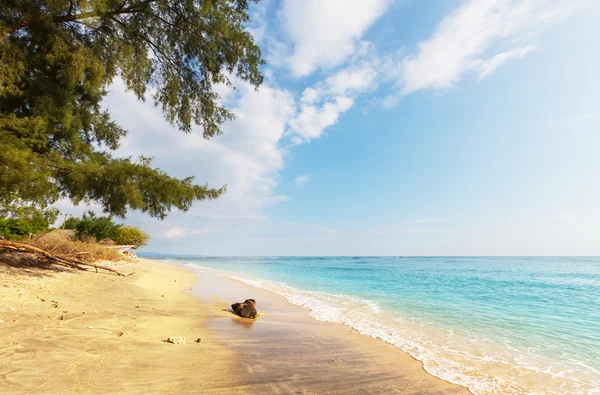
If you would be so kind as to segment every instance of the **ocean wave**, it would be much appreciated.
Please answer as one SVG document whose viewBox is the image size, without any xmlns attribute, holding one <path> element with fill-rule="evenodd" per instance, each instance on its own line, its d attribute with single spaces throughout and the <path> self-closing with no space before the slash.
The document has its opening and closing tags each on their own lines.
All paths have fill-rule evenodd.
<svg viewBox="0 0 600 395">
<path fill-rule="evenodd" d="M 292 304 L 305 308 L 313 318 L 322 321 L 340 323 L 352 328 L 360 333 L 393 345 L 420 361 L 427 372 L 446 381 L 464 386 L 476 394 L 578 394 L 587 395 L 600 393 L 600 372 L 589 366 L 567 361 L 561 364 L 546 359 L 528 350 L 521 350 L 508 344 L 494 344 L 485 339 L 459 337 L 452 329 L 438 330 L 385 311 L 374 301 L 347 295 L 298 289 L 283 283 L 240 276 L 222 271 L 226 276 L 252 286 L 268 290 L 282 296 Z"/>
<path fill-rule="evenodd" d="M 214 268 L 213 267 L 201 265 L 196 263 L 186 262 L 185 261 L 185 266 L 187 266 L 195 270 L 201 270 L 199 271 L 206 270 L 214 270 Z"/>
</svg>

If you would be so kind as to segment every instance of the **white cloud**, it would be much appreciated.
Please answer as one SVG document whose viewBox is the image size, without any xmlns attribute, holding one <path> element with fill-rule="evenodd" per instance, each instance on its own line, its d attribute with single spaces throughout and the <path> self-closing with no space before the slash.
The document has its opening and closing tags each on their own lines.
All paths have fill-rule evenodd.
<svg viewBox="0 0 600 395">
<path fill-rule="evenodd" d="M 169 238 L 170 239 L 181 238 L 185 236 L 185 229 L 183 228 L 173 227 L 175 228 L 171 228 L 165 233 L 165 237 Z"/>
<path fill-rule="evenodd" d="M 286 128 L 296 111 L 294 98 L 289 92 L 265 83 L 257 90 L 242 81 L 234 81 L 237 88 L 236 93 L 227 99 L 238 118 L 221 126 L 224 134 L 209 140 L 203 139 L 201 130 L 195 129 L 189 135 L 177 130 L 165 122 L 159 108 L 137 100 L 134 95 L 125 92 L 122 81 L 115 81 L 104 103 L 117 123 L 129 131 L 117 152 L 118 156 L 137 156 L 142 155 L 154 158 L 153 165 L 177 177 L 195 176 L 195 182 L 202 184 L 206 182 L 212 187 L 220 187 L 227 184 L 227 193 L 213 201 L 196 202 L 188 213 L 183 214 L 175 211 L 162 223 L 139 214 L 132 213 L 128 217 L 128 222 L 142 226 L 158 239 L 165 236 L 174 239 L 187 235 L 207 235 L 200 229 L 220 228 L 223 223 L 238 224 L 264 221 L 263 208 L 286 201 L 289 197 L 275 193 L 278 174 L 284 164 L 284 151 L 280 145 Z"/>
<path fill-rule="evenodd" d="M 346 95 L 350 92 L 362 92 L 370 88 L 377 75 L 377 72 L 373 64 L 367 63 L 358 67 L 349 67 L 338 72 L 329 77 L 325 80 L 323 90 L 329 94 Z"/>
<path fill-rule="evenodd" d="M 377 69 L 378 62 L 374 60 L 364 60 L 360 64 L 352 65 L 340 70 L 314 86 L 305 89 L 300 100 L 300 111 L 290 122 L 290 129 L 295 135 L 291 140 L 293 144 L 298 144 L 303 141 L 308 141 L 321 137 L 325 129 L 337 122 L 341 114 L 349 110 L 353 105 L 358 95 L 376 87 Z"/>
<path fill-rule="evenodd" d="M 301 112 L 290 122 L 291 129 L 303 139 L 293 139 L 294 142 L 305 141 L 309 141 L 313 139 L 321 137 L 324 129 L 336 123 L 341 113 L 346 111 L 353 105 L 353 100 L 343 96 L 338 96 L 329 101 L 325 102 L 321 107 L 312 105 L 302 106 Z"/>
<path fill-rule="evenodd" d="M 307 175 L 302 175 L 304 176 L 300 176 L 295 179 L 295 183 L 298 185 L 304 184 L 308 182 L 309 180 L 309 176 Z"/>
<path fill-rule="evenodd" d="M 501 65 L 510 59 L 525 55 L 534 49 L 531 45 L 517 47 L 491 55 L 487 55 L 490 49 L 501 44 L 507 45 L 507 38 L 515 41 L 528 35 L 533 29 L 538 28 L 550 21 L 563 18 L 571 12 L 568 8 L 569 3 L 565 1 L 523 0 L 469 0 L 441 21 L 429 39 L 418 44 L 418 52 L 404 59 L 402 63 L 400 82 L 403 93 L 409 93 L 421 89 L 448 89 L 457 83 L 467 72 L 475 70 L 481 78 L 490 74 Z"/>
<path fill-rule="evenodd" d="M 325 1 L 317 0 L 285 0 L 279 13 L 279 18 L 292 46 L 291 53 L 286 53 L 282 50 L 281 45 L 277 46 L 275 59 L 269 59 L 277 63 L 286 64 L 297 78 L 308 75 L 319 68 L 331 68 L 341 64 L 360 47 L 359 40 L 369 27 L 384 11 L 389 4 L 389 0 L 329 0 Z"/>
<path fill-rule="evenodd" d="M 512 50 L 494 55 L 494 56 L 487 60 L 477 59 L 473 62 L 473 67 L 478 73 L 481 79 L 486 77 L 494 72 L 498 67 L 502 65 L 509 60 L 512 59 L 524 56 L 533 51 L 535 47 L 531 45 L 521 48 L 516 48 Z"/>
<path fill-rule="evenodd" d="M 248 28 L 250 32 L 253 36 L 256 43 L 261 44 L 265 37 L 267 32 L 268 23 L 267 22 L 267 10 L 271 4 L 271 0 L 264 0 L 259 3 L 255 5 L 251 5 L 251 23 Z"/>
<path fill-rule="evenodd" d="M 168 239 L 182 239 L 196 236 L 212 234 L 221 232 L 219 228 L 190 228 L 172 227 L 165 232 L 164 236 Z"/>
</svg>

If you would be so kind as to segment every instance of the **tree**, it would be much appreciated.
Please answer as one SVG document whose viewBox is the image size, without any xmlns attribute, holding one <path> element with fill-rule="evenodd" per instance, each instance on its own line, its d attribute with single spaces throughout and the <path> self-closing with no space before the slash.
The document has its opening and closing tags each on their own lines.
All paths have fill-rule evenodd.
<svg viewBox="0 0 600 395">
<path fill-rule="evenodd" d="M 69 216 L 61 227 L 64 229 L 75 230 L 81 219 L 77 217 Z"/>
<path fill-rule="evenodd" d="M 55 222 L 58 214 L 58 209 L 52 209 L 40 210 L 33 207 L 14 207 L 9 209 L 0 210 L 0 235 L 8 239 L 19 239 L 48 229 L 51 224 Z"/>
<path fill-rule="evenodd" d="M 193 201 L 216 198 L 225 191 L 225 187 L 217 189 L 194 184 L 192 177 L 177 179 L 151 166 L 151 158 L 116 158 L 110 153 L 118 148 L 120 139 L 126 134 L 100 106 L 111 82 L 118 76 L 140 100 L 152 99 L 170 123 L 187 133 L 195 123 L 202 128 L 204 137 L 209 138 L 220 133 L 219 125 L 235 116 L 220 103 L 214 84 L 232 85 L 233 76 L 259 87 L 263 80 L 258 67 L 263 63 L 260 50 L 247 30 L 249 2 L 259 0 L 193 0 L 179 1 L 157 0 L 5 0 L 0 3 L 0 173 L 0 207 L 29 205 L 44 208 L 63 196 L 75 202 L 97 202 L 109 214 L 124 217 L 129 209 L 137 209 L 162 219 L 174 208 L 188 211 Z"/>
<path fill-rule="evenodd" d="M 89 210 L 88 212 L 83 214 L 82 218 L 75 224 L 75 236 L 82 241 L 89 241 L 93 239 L 98 242 L 108 238 L 109 239 L 114 239 L 116 230 L 122 225 L 114 223 L 111 217 L 104 216 L 99 218 L 93 211 Z"/>
<path fill-rule="evenodd" d="M 120 245 L 133 245 L 136 249 L 146 245 L 150 237 L 148 234 L 138 228 L 134 227 L 127 226 L 123 226 L 116 229 L 113 240 Z"/>
</svg>

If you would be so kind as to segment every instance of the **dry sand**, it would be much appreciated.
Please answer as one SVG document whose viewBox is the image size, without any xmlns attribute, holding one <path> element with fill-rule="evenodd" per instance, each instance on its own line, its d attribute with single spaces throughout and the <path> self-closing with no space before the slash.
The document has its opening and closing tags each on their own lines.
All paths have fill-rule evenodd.
<svg viewBox="0 0 600 395">
<path fill-rule="evenodd" d="M 341 325 L 319 322 L 310 318 L 304 310 L 291 305 L 277 295 L 219 276 L 204 274 L 199 276 L 185 268 L 157 261 L 140 260 L 136 263 L 121 264 L 120 269 L 126 272 L 135 271 L 135 276 L 126 277 L 90 272 L 59 272 L 41 269 L 15 268 L 0 264 L 0 357 L 0 393 L 60 394 L 79 393 L 102 394 L 146 394 L 151 393 L 184 394 L 318 394 L 374 393 L 381 394 L 469 394 L 466 389 L 445 382 L 427 374 L 420 363 L 391 346 L 359 334 Z M 252 297 L 257 299 L 261 317 L 255 321 L 238 318 L 226 311 L 230 303 Z M 188 343 L 176 345 L 164 342 L 169 335 L 185 336 Z"/>
<path fill-rule="evenodd" d="M 214 342 L 202 327 L 208 311 L 198 300 L 186 292 L 193 286 L 196 276 L 188 270 L 154 261 L 141 260 L 121 268 L 124 272 L 136 271 L 136 276 L 126 278 L 108 274 L 89 272 L 55 272 L 35 270 L 8 269 L 0 264 L 0 321 L 0 393 L 19 394 L 56 394 L 89 393 L 96 394 L 199 393 L 228 386 L 236 382 L 236 376 L 230 376 L 235 359 L 232 350 Z M 176 345 L 164 342 L 169 335 L 185 336 L 188 343 Z M 193 342 L 201 337 L 202 343 Z"/>
</svg>

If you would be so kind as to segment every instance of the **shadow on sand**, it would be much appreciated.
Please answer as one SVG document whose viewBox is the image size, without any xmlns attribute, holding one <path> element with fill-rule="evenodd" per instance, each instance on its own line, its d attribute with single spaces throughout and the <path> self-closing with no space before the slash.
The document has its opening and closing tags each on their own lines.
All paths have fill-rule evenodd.
<svg viewBox="0 0 600 395">
<path fill-rule="evenodd" d="M 7 274 L 20 275 L 24 275 L 36 277 L 43 277 L 55 272 L 70 271 L 69 269 L 57 266 L 47 262 L 42 261 L 39 257 L 33 254 L 14 252 L 8 252 L 0 252 L 0 274 L 9 275 Z"/>
</svg>

